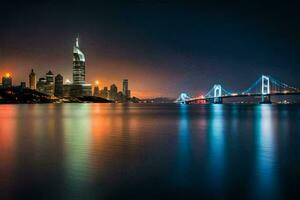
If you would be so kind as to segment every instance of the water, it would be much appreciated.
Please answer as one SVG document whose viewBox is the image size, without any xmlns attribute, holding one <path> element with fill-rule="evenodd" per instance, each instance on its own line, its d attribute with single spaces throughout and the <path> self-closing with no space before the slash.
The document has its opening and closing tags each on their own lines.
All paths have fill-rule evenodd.
<svg viewBox="0 0 300 200">
<path fill-rule="evenodd" d="M 170 105 L 133 104 L 129 105 L 113 104 L 46 104 L 42 105 L 0 105 L 0 192 L 2 199 L 169 199 L 280 199 L 300 196 L 300 106 L 294 105 Z"/>
</svg>

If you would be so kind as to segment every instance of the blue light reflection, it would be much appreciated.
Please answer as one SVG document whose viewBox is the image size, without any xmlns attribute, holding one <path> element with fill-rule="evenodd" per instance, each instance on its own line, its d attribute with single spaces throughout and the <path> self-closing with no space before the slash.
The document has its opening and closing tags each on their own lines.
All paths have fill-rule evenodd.
<svg viewBox="0 0 300 200">
<path fill-rule="evenodd" d="M 272 119 L 272 105 L 258 105 L 255 110 L 256 116 L 256 128 L 255 132 L 256 136 L 256 150 L 257 148 L 256 157 L 256 162 L 255 181 L 254 185 L 255 189 L 255 198 L 270 199 L 278 198 L 278 194 L 275 194 L 277 190 L 278 185 L 278 181 L 276 176 L 277 174 L 275 170 L 276 168 L 276 163 L 274 135 L 273 127 L 274 125 Z"/>
</svg>

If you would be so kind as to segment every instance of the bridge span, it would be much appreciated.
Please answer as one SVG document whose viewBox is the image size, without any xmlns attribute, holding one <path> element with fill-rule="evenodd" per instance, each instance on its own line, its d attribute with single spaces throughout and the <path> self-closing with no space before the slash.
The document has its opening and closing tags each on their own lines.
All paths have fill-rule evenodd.
<svg viewBox="0 0 300 200">
<path fill-rule="evenodd" d="M 263 75 L 247 89 L 241 92 L 231 92 L 225 89 L 219 84 L 215 84 L 209 91 L 206 95 L 194 97 L 190 97 L 187 93 L 181 93 L 175 101 L 175 103 L 187 104 L 200 102 L 203 103 L 223 103 L 223 99 L 226 99 L 240 97 L 240 98 L 245 97 L 261 97 L 260 103 L 271 103 L 271 96 L 296 95 L 300 95 L 300 89 L 290 86 L 275 79 L 270 76 Z"/>
</svg>

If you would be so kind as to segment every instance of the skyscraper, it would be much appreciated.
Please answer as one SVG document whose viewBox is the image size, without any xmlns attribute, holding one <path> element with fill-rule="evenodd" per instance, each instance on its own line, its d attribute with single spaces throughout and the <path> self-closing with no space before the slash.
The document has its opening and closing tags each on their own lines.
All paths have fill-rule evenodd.
<svg viewBox="0 0 300 200">
<path fill-rule="evenodd" d="M 123 94 L 125 97 L 128 89 L 128 79 L 124 79 L 123 82 Z"/>
<path fill-rule="evenodd" d="M 85 84 L 85 57 L 83 53 L 79 48 L 79 39 L 77 36 L 75 45 L 73 48 L 73 84 L 71 87 L 70 96 L 77 97 L 87 96 L 91 96 L 92 94 L 92 89 L 91 84 Z"/>
<path fill-rule="evenodd" d="M 79 39 L 77 36 L 75 45 L 73 48 L 73 83 L 74 85 L 85 84 L 85 57 L 83 53 L 79 48 Z"/>
<path fill-rule="evenodd" d="M 130 97 L 130 92 L 128 84 L 128 79 L 124 79 L 123 82 L 123 94 L 124 100 L 128 100 Z"/>
<path fill-rule="evenodd" d="M 114 84 L 113 83 L 110 87 L 109 95 L 109 99 L 112 100 L 116 100 L 117 95 L 118 91 L 117 90 L 117 86 Z"/>
<path fill-rule="evenodd" d="M 29 85 L 30 89 L 35 90 L 36 88 L 36 74 L 35 74 L 33 69 L 32 69 L 30 74 L 29 77 Z"/>
<path fill-rule="evenodd" d="M 63 95 L 63 76 L 59 74 L 55 77 L 55 88 L 54 95 L 58 97 L 62 97 Z"/>
<path fill-rule="evenodd" d="M 46 82 L 45 93 L 51 96 L 54 95 L 54 75 L 51 71 L 50 69 L 49 72 L 46 73 Z"/>
</svg>

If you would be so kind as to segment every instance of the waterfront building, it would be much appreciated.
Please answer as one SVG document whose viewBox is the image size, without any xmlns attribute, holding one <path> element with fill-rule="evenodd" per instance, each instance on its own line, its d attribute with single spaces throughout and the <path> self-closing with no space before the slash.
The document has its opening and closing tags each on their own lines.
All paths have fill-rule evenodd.
<svg viewBox="0 0 300 200">
<path fill-rule="evenodd" d="M 79 37 L 77 37 L 76 40 L 75 45 L 73 48 L 73 84 L 71 88 L 71 92 L 70 95 L 74 97 L 87 96 L 91 96 L 92 94 L 92 88 L 91 84 L 86 84 L 85 81 L 85 56 L 79 47 Z"/>
<path fill-rule="evenodd" d="M 100 93 L 99 88 L 99 81 L 96 81 L 95 84 L 93 95 L 94 96 L 95 96 L 99 97 Z"/>
<path fill-rule="evenodd" d="M 130 95 L 131 97 L 129 88 L 128 83 L 128 79 L 124 79 L 123 82 L 123 97 L 126 102 L 130 97 Z"/>
<path fill-rule="evenodd" d="M 85 57 L 83 53 L 79 48 L 79 36 L 78 38 L 77 36 L 75 45 L 73 48 L 73 83 L 74 85 L 85 84 Z"/>
<path fill-rule="evenodd" d="M 124 79 L 123 82 L 123 95 L 125 96 L 127 92 L 128 88 L 128 79 Z"/>
<path fill-rule="evenodd" d="M 63 76 L 61 74 L 57 74 L 59 75 L 55 76 L 55 86 L 54 95 L 58 97 L 62 97 L 63 95 Z"/>
<path fill-rule="evenodd" d="M 21 82 L 20 85 L 21 88 L 24 89 L 26 88 L 26 82 Z"/>
<path fill-rule="evenodd" d="M 73 84 L 71 88 L 71 96 L 74 97 L 93 96 L 92 95 L 92 88 L 91 84 L 83 84 L 75 85 Z"/>
<path fill-rule="evenodd" d="M 94 89 L 93 96 L 94 96 L 98 97 L 100 94 L 99 86 L 95 86 Z"/>
<path fill-rule="evenodd" d="M 109 95 L 109 99 L 112 100 L 116 100 L 118 91 L 117 90 L 117 86 L 114 84 L 113 83 L 110 87 Z"/>
<path fill-rule="evenodd" d="M 6 73 L 5 76 L 2 77 L 2 87 L 6 88 L 11 87 L 12 87 L 12 78 L 10 74 L 8 73 Z"/>
<path fill-rule="evenodd" d="M 50 69 L 46 74 L 46 80 L 47 84 L 54 84 L 54 75 L 51 71 Z"/>
<path fill-rule="evenodd" d="M 123 92 L 121 91 L 120 90 L 117 94 L 117 96 L 115 100 L 115 101 L 119 102 L 123 102 Z"/>
<path fill-rule="evenodd" d="M 67 79 L 65 82 L 65 84 L 63 86 L 63 97 L 70 97 L 71 95 L 71 89 L 72 85 L 71 81 Z"/>
<path fill-rule="evenodd" d="M 55 95 L 54 94 L 54 75 L 51 71 L 50 69 L 46 74 L 46 80 L 45 93 L 51 96 Z"/>
<path fill-rule="evenodd" d="M 108 97 L 109 91 L 108 93 L 108 89 L 109 88 L 105 87 L 101 90 L 100 91 L 100 95 L 98 95 L 102 98 L 107 99 Z"/>
<path fill-rule="evenodd" d="M 29 88 L 33 90 L 36 90 L 36 74 L 35 74 L 33 69 L 32 69 L 30 74 L 29 75 Z"/>
<path fill-rule="evenodd" d="M 36 88 L 38 91 L 42 93 L 46 93 L 46 79 L 42 77 L 41 79 L 40 77 L 37 83 Z"/>
</svg>

